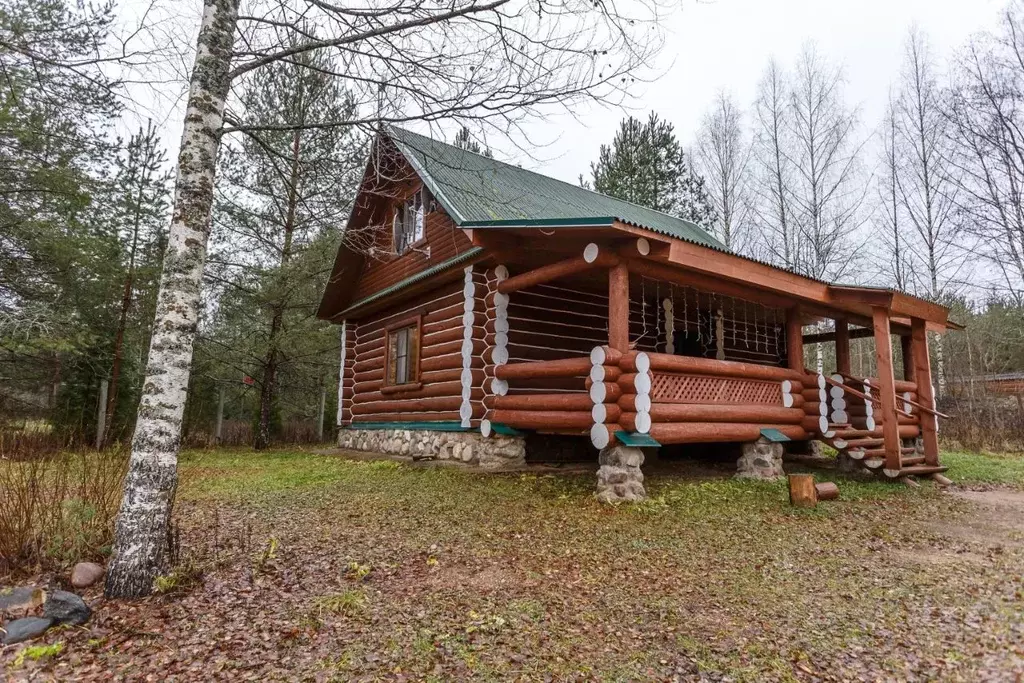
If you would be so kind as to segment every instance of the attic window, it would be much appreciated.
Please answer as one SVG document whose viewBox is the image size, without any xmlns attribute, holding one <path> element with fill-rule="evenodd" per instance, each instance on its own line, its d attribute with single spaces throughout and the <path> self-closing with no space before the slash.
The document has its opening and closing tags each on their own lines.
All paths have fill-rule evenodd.
<svg viewBox="0 0 1024 683">
<path fill-rule="evenodd" d="M 427 194 L 425 190 L 419 190 L 396 208 L 393 225 L 395 250 L 397 254 L 403 254 L 414 244 L 424 239 L 425 235 L 425 219 Z"/>
</svg>

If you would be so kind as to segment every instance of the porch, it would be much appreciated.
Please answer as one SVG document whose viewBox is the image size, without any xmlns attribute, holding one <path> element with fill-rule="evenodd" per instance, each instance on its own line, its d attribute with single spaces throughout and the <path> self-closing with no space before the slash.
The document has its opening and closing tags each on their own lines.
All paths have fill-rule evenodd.
<svg viewBox="0 0 1024 683">
<path fill-rule="evenodd" d="M 488 307 L 492 317 L 481 433 L 505 434 L 526 431 L 584 436 L 598 449 L 701 443 L 820 440 L 837 449 L 843 466 L 881 472 L 892 478 L 940 473 L 937 431 L 926 331 L 946 328 L 944 308 L 886 290 L 832 286 L 728 254 L 676 242 L 661 244 L 647 235 L 620 242 L 576 244 L 578 257 L 564 253 L 574 245 L 563 243 L 541 253 L 562 253 L 564 259 L 543 263 L 499 265 Z M 564 332 L 556 314 L 533 326 L 508 311 L 516 298 L 538 298 L 544 288 L 575 293 L 603 317 L 599 340 Z M 850 338 L 874 336 L 878 371 L 874 377 L 853 377 L 850 366 Z M 835 343 L 835 372 L 825 374 L 807 370 L 804 355 L 807 344 Z M 891 335 L 901 338 L 902 378 L 895 378 Z M 523 339 L 536 353 L 509 353 L 511 338 Z M 829 332 L 804 335 L 804 328 L 820 328 L 829 319 Z M 495 235 L 474 237 L 494 248 Z"/>
</svg>

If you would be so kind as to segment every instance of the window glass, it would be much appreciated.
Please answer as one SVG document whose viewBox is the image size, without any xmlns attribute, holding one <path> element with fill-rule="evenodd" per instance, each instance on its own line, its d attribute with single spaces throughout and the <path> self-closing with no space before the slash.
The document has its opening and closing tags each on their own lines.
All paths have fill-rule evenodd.
<svg viewBox="0 0 1024 683">
<path fill-rule="evenodd" d="M 418 324 L 393 330 L 388 333 L 388 356 L 387 385 L 398 385 L 412 383 L 418 381 L 419 349 L 419 341 Z"/>
</svg>

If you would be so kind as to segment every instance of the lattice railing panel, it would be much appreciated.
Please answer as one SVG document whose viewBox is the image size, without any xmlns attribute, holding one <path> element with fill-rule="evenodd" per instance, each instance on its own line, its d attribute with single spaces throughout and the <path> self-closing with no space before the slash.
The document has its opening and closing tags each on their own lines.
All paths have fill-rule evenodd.
<svg viewBox="0 0 1024 683">
<path fill-rule="evenodd" d="M 743 404 L 758 404 L 773 405 L 782 403 L 780 383 L 772 381 L 676 374 L 668 373 L 653 374 L 651 396 L 653 402 L 674 403 Z"/>
</svg>

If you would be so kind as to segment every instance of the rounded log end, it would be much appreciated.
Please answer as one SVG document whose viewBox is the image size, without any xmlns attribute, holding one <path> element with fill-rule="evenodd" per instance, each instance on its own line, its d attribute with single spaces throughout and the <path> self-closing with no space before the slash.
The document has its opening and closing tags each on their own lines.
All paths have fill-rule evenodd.
<svg viewBox="0 0 1024 683">
<path fill-rule="evenodd" d="M 648 256 L 651 250 L 649 241 L 645 238 L 641 237 L 637 239 L 636 244 L 638 253 L 644 256 Z"/>
<path fill-rule="evenodd" d="M 783 393 L 786 394 L 791 393 L 793 389 L 793 384 L 791 380 L 783 380 L 781 383 L 781 388 Z"/>
<path fill-rule="evenodd" d="M 636 412 L 650 412 L 652 405 L 652 401 L 649 394 L 636 394 L 634 400 L 634 407 Z"/>
<path fill-rule="evenodd" d="M 604 382 L 606 374 L 604 365 L 594 365 L 591 370 L 589 375 L 590 379 L 594 382 Z"/>
<path fill-rule="evenodd" d="M 491 389 L 494 394 L 498 396 L 505 396 L 508 392 L 508 385 L 507 381 L 496 378 L 491 381 Z"/>
<path fill-rule="evenodd" d="M 865 453 L 863 449 L 852 449 L 848 451 L 848 455 L 855 460 L 861 460 L 865 457 Z"/>
<path fill-rule="evenodd" d="M 820 433 L 825 434 L 828 432 L 829 423 L 827 419 L 824 415 L 820 415 L 818 421 L 818 429 Z"/>
<path fill-rule="evenodd" d="M 595 366 L 602 365 L 605 363 L 607 356 L 606 352 L 603 346 L 595 346 L 590 353 L 590 360 Z"/>
<path fill-rule="evenodd" d="M 900 476 L 901 470 L 883 469 L 883 473 L 888 477 L 894 479 Z"/>
<path fill-rule="evenodd" d="M 591 399 L 594 404 L 603 404 L 607 395 L 607 389 L 604 382 L 594 382 L 591 386 L 589 392 Z"/>
<path fill-rule="evenodd" d="M 490 420 L 486 419 L 482 419 L 480 425 L 480 431 L 481 435 L 485 438 L 489 438 L 492 433 L 492 429 Z"/>
<path fill-rule="evenodd" d="M 603 403 L 597 403 L 592 407 L 591 414 L 592 418 L 595 423 L 604 424 L 607 419 L 607 406 Z"/>
<path fill-rule="evenodd" d="M 635 423 L 636 431 L 641 434 L 645 434 L 649 433 L 652 425 L 652 421 L 649 413 L 645 411 L 636 413 Z"/>
<path fill-rule="evenodd" d="M 592 426 L 590 433 L 591 441 L 595 448 L 600 449 L 604 449 L 609 445 L 611 436 L 607 427 L 603 424 L 596 424 Z"/>
<path fill-rule="evenodd" d="M 794 401 L 792 394 L 784 391 L 782 394 L 782 401 L 783 407 L 789 408 L 793 407 Z"/>
<path fill-rule="evenodd" d="M 593 263 L 597 260 L 600 250 L 597 244 L 593 243 L 588 243 L 584 249 L 583 253 L 583 257 L 586 263 Z"/>
<path fill-rule="evenodd" d="M 865 427 L 867 431 L 874 431 L 876 428 L 876 423 L 872 416 L 867 416 L 865 423 Z"/>
<path fill-rule="evenodd" d="M 508 279 L 509 275 L 509 271 L 505 265 L 501 264 L 496 267 L 494 271 L 496 277 L 499 282 Z"/>
<path fill-rule="evenodd" d="M 864 461 L 865 466 L 871 469 L 876 469 L 881 468 L 884 464 L 884 459 L 880 458 L 869 458 Z"/>
<path fill-rule="evenodd" d="M 820 390 L 825 390 L 827 386 L 827 383 L 823 374 L 817 374 L 817 385 Z"/>
<path fill-rule="evenodd" d="M 645 352 L 641 352 L 636 355 L 635 362 L 637 372 L 643 374 L 647 373 L 650 369 L 650 356 Z"/>
</svg>

